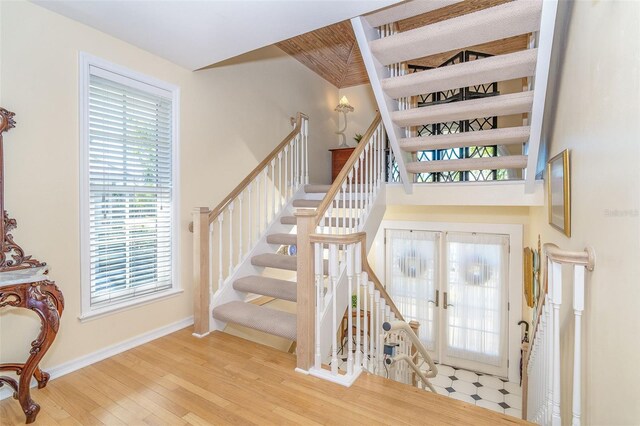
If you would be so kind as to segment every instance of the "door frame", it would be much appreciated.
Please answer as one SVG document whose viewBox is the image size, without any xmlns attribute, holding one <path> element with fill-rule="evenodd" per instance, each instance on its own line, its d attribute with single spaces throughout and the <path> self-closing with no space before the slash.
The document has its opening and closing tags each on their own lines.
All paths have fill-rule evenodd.
<svg viewBox="0 0 640 426">
<path fill-rule="evenodd" d="M 369 254 L 370 262 L 377 276 L 386 278 L 385 237 L 386 229 L 431 231 L 440 232 L 471 232 L 509 235 L 510 247 L 509 253 L 508 320 L 508 358 L 507 377 L 509 381 L 519 382 L 520 349 L 521 329 L 516 323 L 522 319 L 523 303 L 523 224 L 456 223 L 450 222 L 403 221 L 391 220 L 383 220 L 376 235 L 372 249 Z"/>
</svg>

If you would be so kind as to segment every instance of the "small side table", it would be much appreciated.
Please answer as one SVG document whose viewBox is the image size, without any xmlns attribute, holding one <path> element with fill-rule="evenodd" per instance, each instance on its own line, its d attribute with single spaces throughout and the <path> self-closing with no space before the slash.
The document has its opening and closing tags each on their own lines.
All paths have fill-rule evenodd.
<svg viewBox="0 0 640 426">
<path fill-rule="evenodd" d="M 4 271 L 0 273 L 0 308 L 7 307 L 12 307 L 28 309 L 34 311 L 38 316 L 42 324 L 40 332 L 36 339 L 31 343 L 28 359 L 23 363 L 0 363 L 0 371 L 14 371 L 19 377 L 19 381 L 5 376 L 0 376 L 0 387 L 6 384 L 14 390 L 13 397 L 18 400 L 26 417 L 26 424 L 34 422 L 41 407 L 31 399 L 30 390 L 31 377 L 35 378 L 38 383 L 38 388 L 45 387 L 50 377 L 48 373 L 42 371 L 38 365 L 55 339 L 60 325 L 60 320 L 64 307 L 64 298 L 59 288 L 42 273 L 45 267 L 38 267 Z"/>
</svg>

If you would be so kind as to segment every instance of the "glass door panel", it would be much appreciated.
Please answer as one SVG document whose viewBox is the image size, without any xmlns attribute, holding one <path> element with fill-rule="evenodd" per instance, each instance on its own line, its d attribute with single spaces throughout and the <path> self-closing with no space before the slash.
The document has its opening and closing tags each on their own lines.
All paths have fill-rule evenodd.
<svg viewBox="0 0 640 426">
<path fill-rule="evenodd" d="M 508 261 L 509 237 L 505 235 L 497 235 L 474 233 L 447 233 L 445 237 L 445 276 L 443 292 L 443 341 L 442 362 L 491 374 L 506 376 L 507 371 L 508 329 L 507 321 L 508 315 Z"/>
<path fill-rule="evenodd" d="M 386 229 L 386 289 L 407 322 L 413 320 L 420 322 L 419 337 L 427 349 L 434 354 L 437 350 L 438 314 L 437 310 L 438 302 L 438 245 L 440 233 L 436 232 Z"/>
</svg>

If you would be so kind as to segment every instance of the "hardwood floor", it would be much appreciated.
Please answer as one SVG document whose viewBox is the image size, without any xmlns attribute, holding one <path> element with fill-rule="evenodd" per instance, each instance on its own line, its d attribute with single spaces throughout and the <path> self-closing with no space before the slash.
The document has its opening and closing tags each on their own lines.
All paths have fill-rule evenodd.
<svg viewBox="0 0 640 426">
<path fill-rule="evenodd" d="M 282 424 L 351 424 L 474 425 L 523 424 L 521 420 L 364 373 L 350 389 L 295 372 L 295 359 L 293 355 L 222 333 L 216 332 L 203 339 L 192 338 L 189 327 L 52 381 L 43 390 L 33 390 L 32 396 L 42 407 L 35 425 L 164 425 L 255 424 L 259 425 Z M 24 424 L 24 417 L 16 400 L 7 399 L 0 402 L 0 425 Z"/>
</svg>

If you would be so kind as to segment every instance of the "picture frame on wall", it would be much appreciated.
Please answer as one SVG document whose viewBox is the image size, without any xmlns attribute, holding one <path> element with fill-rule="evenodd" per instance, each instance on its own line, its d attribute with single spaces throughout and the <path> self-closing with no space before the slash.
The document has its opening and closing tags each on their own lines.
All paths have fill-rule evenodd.
<svg viewBox="0 0 640 426">
<path fill-rule="evenodd" d="M 547 164 L 547 183 L 549 224 L 569 237 L 571 236 L 571 217 L 570 176 L 570 161 L 569 150 L 565 150 L 549 160 Z"/>
</svg>

